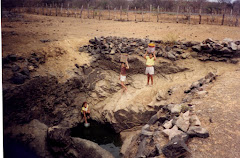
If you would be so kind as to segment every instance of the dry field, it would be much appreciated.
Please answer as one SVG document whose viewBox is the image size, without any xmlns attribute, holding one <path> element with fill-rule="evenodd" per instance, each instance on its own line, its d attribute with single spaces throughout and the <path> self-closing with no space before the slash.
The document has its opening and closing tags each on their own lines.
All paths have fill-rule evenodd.
<svg viewBox="0 0 240 158">
<path fill-rule="evenodd" d="M 2 39 L 3 56 L 10 54 L 18 54 L 23 56 L 27 56 L 33 52 L 47 52 L 48 58 L 46 64 L 42 71 L 56 71 L 55 73 L 61 75 L 65 79 L 69 78 L 63 73 L 68 69 L 74 66 L 73 62 L 81 65 L 89 63 L 89 56 L 83 53 L 79 56 L 75 57 L 79 47 L 88 43 L 88 40 L 96 36 L 117 36 L 126 37 L 147 38 L 157 40 L 163 40 L 202 41 L 207 38 L 212 38 L 217 40 L 221 40 L 225 38 L 230 38 L 235 40 L 240 39 L 240 27 L 234 27 L 211 25 L 194 25 L 170 23 L 144 22 L 135 22 L 133 21 L 123 22 L 111 20 L 86 19 L 82 19 L 71 17 L 61 17 L 23 14 L 23 17 L 16 20 L 2 19 Z M 221 158 L 235 158 L 240 157 L 239 143 L 240 141 L 240 124 L 239 105 L 240 103 L 238 90 L 240 86 L 239 80 L 240 76 L 239 65 L 233 66 L 229 64 L 224 64 L 221 66 L 226 66 L 226 73 L 223 72 L 209 90 L 209 94 L 202 100 L 194 100 L 193 103 L 199 111 L 199 115 L 200 119 L 203 123 L 203 127 L 206 127 L 210 132 L 210 137 L 206 139 L 198 139 L 196 138 L 188 143 L 192 152 L 192 157 L 197 158 L 208 158 L 212 157 Z M 52 58 L 59 48 L 67 53 L 61 57 Z M 39 40 L 50 40 L 50 42 L 43 43 Z M 221 63 L 217 64 L 220 68 Z"/>
</svg>

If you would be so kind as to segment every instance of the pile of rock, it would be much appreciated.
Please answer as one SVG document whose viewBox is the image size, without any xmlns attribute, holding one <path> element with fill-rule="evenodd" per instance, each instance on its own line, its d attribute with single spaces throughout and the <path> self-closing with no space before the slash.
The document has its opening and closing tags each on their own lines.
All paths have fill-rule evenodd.
<svg viewBox="0 0 240 158">
<path fill-rule="evenodd" d="M 146 125 L 144 125 L 138 135 L 132 138 L 132 140 L 128 148 L 132 150 L 128 150 L 124 153 L 124 157 L 154 157 L 163 154 L 167 157 L 179 157 L 184 155 L 190 153 L 186 143 L 189 138 L 195 137 L 206 138 L 210 136 L 207 130 L 201 126 L 201 122 L 196 114 L 194 109 L 194 105 L 187 103 L 193 98 L 197 96 L 203 96 L 208 93 L 204 89 L 206 85 L 215 80 L 216 76 L 214 73 L 210 72 L 203 78 L 193 83 L 192 84 L 189 89 L 184 92 L 187 94 L 180 104 L 174 104 L 162 105 L 160 110 L 154 115 L 151 118 Z M 156 100 L 163 100 L 165 97 L 157 97 Z M 169 137 L 167 142 L 165 137 Z M 135 148 L 135 150 L 132 149 Z"/>
<path fill-rule="evenodd" d="M 208 60 L 215 61 L 220 61 L 234 63 L 238 61 L 231 58 L 238 56 L 240 52 L 240 41 L 235 41 L 228 39 L 221 41 L 215 41 L 209 38 L 203 41 L 202 43 L 194 41 L 188 41 L 184 42 L 180 41 L 174 43 L 164 42 L 161 40 L 154 40 L 134 38 L 118 37 L 111 37 L 113 36 L 105 37 L 101 37 L 97 37 L 89 40 L 90 45 L 85 45 L 79 48 L 79 52 L 86 52 L 93 56 L 97 58 L 101 55 L 107 54 L 112 55 L 120 53 L 126 53 L 130 55 L 132 54 L 136 54 L 140 56 L 143 56 L 147 49 L 149 42 L 154 42 L 156 45 L 156 57 L 163 57 L 169 59 L 173 61 L 181 59 L 188 59 L 191 55 L 191 51 L 197 52 L 196 56 L 192 55 L 193 57 L 197 57 L 200 60 L 204 61 Z"/>
<path fill-rule="evenodd" d="M 234 64 L 238 62 L 238 61 L 231 58 L 239 56 L 240 52 L 240 41 L 234 41 L 230 39 L 224 39 L 223 41 L 219 41 L 208 38 L 201 43 L 192 47 L 192 50 L 196 52 L 197 52 L 197 56 L 199 60 L 205 61 L 209 60 L 214 61 L 220 61 L 234 63 Z"/>
<path fill-rule="evenodd" d="M 186 144 L 187 140 L 192 137 L 196 137 L 205 138 L 209 137 L 209 134 L 207 130 L 201 126 L 201 123 L 198 118 L 193 109 L 194 109 L 192 105 L 186 106 L 184 108 L 180 106 L 180 113 L 172 113 L 174 107 L 171 103 L 170 105 L 164 106 L 157 114 L 153 115 L 147 124 L 142 127 L 140 134 L 135 137 L 129 147 L 129 149 L 138 144 L 138 148 L 136 153 L 131 153 L 135 150 L 130 150 L 125 153 L 124 157 L 130 157 L 134 155 L 137 157 L 151 157 L 158 156 L 163 153 L 167 157 L 178 157 L 182 155 L 190 152 Z M 168 137 L 169 141 L 167 143 L 163 136 Z"/>
<path fill-rule="evenodd" d="M 29 56 L 31 57 L 26 58 L 13 54 L 11 54 L 3 58 L 2 57 L 3 65 L 3 73 L 7 73 L 8 75 L 6 76 L 13 76 L 10 78 L 10 82 L 14 84 L 22 84 L 26 81 L 25 80 L 30 78 L 30 72 L 33 71 L 34 71 L 34 69 L 39 67 L 39 64 L 41 64 L 45 63 L 45 57 L 43 54 L 37 53 L 39 54 L 33 53 Z M 7 80 L 9 79 L 7 78 L 3 78 Z"/>
<path fill-rule="evenodd" d="M 205 76 L 206 77 L 200 79 L 197 81 L 193 83 L 192 84 L 189 89 L 184 91 L 184 93 L 188 94 L 183 99 L 184 104 L 186 102 L 192 101 L 191 100 L 194 98 L 199 98 L 199 99 L 203 97 L 207 94 L 207 91 L 204 90 L 205 86 L 206 85 L 212 82 L 216 79 L 217 75 L 211 72 L 209 73 Z"/>
<path fill-rule="evenodd" d="M 132 54 L 136 54 L 140 56 L 143 56 L 147 49 L 149 41 L 150 42 L 154 42 L 156 46 L 156 56 L 158 57 L 162 57 L 167 58 L 171 60 L 185 59 L 189 57 L 190 53 L 186 52 L 187 48 L 199 44 L 199 42 L 189 42 L 181 43 L 183 42 L 178 42 L 174 45 L 170 44 L 167 42 L 165 43 L 161 40 L 152 40 L 146 39 L 119 37 L 114 37 L 110 36 L 108 37 L 95 37 L 94 39 L 90 39 L 89 41 L 90 45 L 85 45 L 79 48 L 80 53 L 81 52 L 87 52 L 91 54 L 92 56 L 96 56 L 100 54 L 108 54 L 113 55 L 117 53 L 126 53 L 130 55 Z"/>
</svg>

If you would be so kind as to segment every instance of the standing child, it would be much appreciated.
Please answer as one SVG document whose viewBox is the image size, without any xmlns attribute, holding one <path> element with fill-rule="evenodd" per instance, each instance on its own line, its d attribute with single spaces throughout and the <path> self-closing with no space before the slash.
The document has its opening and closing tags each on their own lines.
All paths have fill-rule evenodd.
<svg viewBox="0 0 240 158">
<path fill-rule="evenodd" d="M 126 80 L 126 69 L 129 69 L 129 66 L 127 60 L 125 65 L 124 61 L 121 65 L 121 69 L 119 79 L 120 79 L 123 91 L 124 93 L 127 89 L 127 88 L 124 83 Z"/>
<path fill-rule="evenodd" d="M 91 118 L 90 117 L 90 113 L 89 104 L 88 106 L 87 102 L 83 102 L 81 112 L 84 118 L 85 122 L 85 124 L 83 125 L 88 126 L 89 125 L 87 121 L 87 119 Z"/>
<path fill-rule="evenodd" d="M 154 66 L 153 68 L 156 58 L 155 51 L 154 47 L 155 49 L 155 45 L 154 43 L 150 43 L 148 46 L 148 51 L 146 51 L 145 55 L 144 53 L 144 57 L 147 61 L 146 62 L 146 67 L 145 74 L 146 74 L 148 78 L 147 83 L 147 85 L 149 85 L 149 81 L 151 77 L 151 85 L 153 85 L 153 80 L 154 70 Z M 150 53 L 149 55 L 147 54 Z"/>
</svg>

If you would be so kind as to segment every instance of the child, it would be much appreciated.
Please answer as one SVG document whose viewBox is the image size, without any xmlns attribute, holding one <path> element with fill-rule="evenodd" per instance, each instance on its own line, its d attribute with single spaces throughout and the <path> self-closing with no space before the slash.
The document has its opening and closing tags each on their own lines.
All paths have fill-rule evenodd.
<svg viewBox="0 0 240 158">
<path fill-rule="evenodd" d="M 81 112 L 84 118 L 85 122 L 85 124 L 88 124 L 87 119 L 91 118 L 90 117 L 90 110 L 88 105 L 87 102 L 83 102 Z"/>
<path fill-rule="evenodd" d="M 119 79 L 120 79 L 123 90 L 124 93 L 127 89 L 127 88 L 124 83 L 126 80 L 126 69 L 129 69 L 129 66 L 127 60 L 126 62 L 126 66 L 124 62 L 121 64 L 121 69 Z"/>
<path fill-rule="evenodd" d="M 155 44 L 151 43 L 147 46 L 151 49 L 147 49 L 149 50 L 153 50 L 153 53 L 152 51 L 150 52 L 146 51 L 145 55 L 144 53 L 144 57 L 147 61 L 146 62 L 146 69 L 145 73 L 148 77 L 147 85 L 149 85 L 149 81 L 151 77 L 151 85 L 153 85 L 153 81 L 154 69 L 154 63 L 156 59 L 154 47 L 155 47 Z M 149 55 L 148 57 L 148 53 L 150 53 Z"/>
</svg>

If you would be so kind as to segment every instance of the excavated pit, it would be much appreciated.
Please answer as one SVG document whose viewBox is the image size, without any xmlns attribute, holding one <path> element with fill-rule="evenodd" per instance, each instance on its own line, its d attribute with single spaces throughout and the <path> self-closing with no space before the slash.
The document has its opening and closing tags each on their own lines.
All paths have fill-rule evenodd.
<svg viewBox="0 0 240 158">
<path fill-rule="evenodd" d="M 144 49 L 135 53 L 135 49 L 130 49 L 128 78 L 127 85 L 129 88 L 127 93 L 122 95 L 118 78 L 120 66 L 119 61 L 121 52 L 114 52 L 114 54 L 110 54 L 112 48 L 108 50 L 106 44 L 100 52 L 96 51 L 98 47 L 103 45 L 104 37 L 103 40 L 95 39 L 95 42 L 91 41 L 92 46 L 85 46 L 79 54 L 85 53 L 89 53 L 91 60 L 90 64 L 80 65 L 72 63 L 74 68 L 70 69 L 71 74 L 67 81 L 63 81 L 59 82 L 59 76 L 54 76 L 54 74 L 36 75 L 38 69 L 43 70 L 46 56 L 39 53 L 32 54 L 27 60 L 17 56 L 12 56 L 4 58 L 3 67 L 6 76 L 4 76 L 3 100 L 4 106 L 4 129 L 11 129 L 18 125 L 26 125 L 34 119 L 38 120 L 49 128 L 54 127 L 71 129 L 71 134 L 66 134 L 66 137 L 77 137 L 90 140 L 97 143 L 102 147 L 109 151 L 115 156 L 119 156 L 119 151 L 121 144 L 119 133 L 127 129 L 146 124 L 153 115 L 165 105 L 181 102 L 186 95 L 184 91 L 188 89 L 191 84 L 211 72 L 213 72 L 219 75 L 226 70 L 234 68 L 232 64 L 226 63 L 206 62 L 202 62 L 194 58 L 195 52 L 186 49 L 183 53 L 178 49 L 175 54 L 174 58 L 161 52 L 160 46 L 157 54 L 158 58 L 156 62 L 155 67 L 154 87 L 145 87 L 146 77 L 143 73 L 145 68 L 145 61 L 142 56 Z M 91 118 L 97 122 L 93 121 L 88 129 L 82 127 L 82 120 L 80 112 L 82 102 L 89 102 L 91 109 Z M 160 90 L 165 94 L 167 99 L 156 102 L 156 98 Z M 142 41 L 142 45 L 132 45 L 128 48 L 142 47 L 146 46 L 147 41 Z M 29 71 L 23 69 L 20 63 L 24 63 Z M 96 132 L 102 131 L 105 135 L 96 135 Z M 32 72 L 28 67 L 33 66 L 36 71 Z M 236 61 L 229 58 L 225 60 L 233 63 Z M 16 65 L 20 65 L 20 69 L 16 68 Z M 5 134 L 12 133 L 6 130 Z M 23 142 L 25 137 L 20 136 Z M 172 46 L 173 51 L 177 46 Z M 50 137 L 59 140 L 61 138 Z M 58 152 L 54 148 L 52 152 Z M 62 53 L 58 53 L 60 56 L 66 52 Z M 113 151 L 111 145 L 115 146 Z M 163 50 L 169 49 L 167 46 Z M 110 137 L 105 139 L 108 135 Z"/>
</svg>

